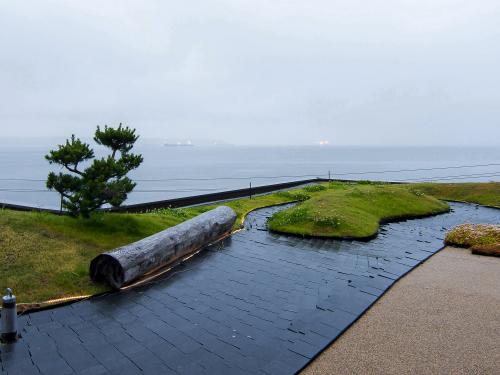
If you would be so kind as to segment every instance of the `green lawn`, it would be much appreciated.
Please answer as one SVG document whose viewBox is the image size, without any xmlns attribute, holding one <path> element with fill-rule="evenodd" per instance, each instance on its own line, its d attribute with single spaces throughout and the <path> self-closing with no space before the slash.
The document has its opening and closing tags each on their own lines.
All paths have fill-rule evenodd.
<svg viewBox="0 0 500 375">
<path fill-rule="evenodd" d="M 272 216 L 268 223 L 271 230 L 283 233 L 305 236 L 366 239 L 376 235 L 380 222 L 398 219 L 424 216 L 448 211 L 449 207 L 446 203 L 426 194 L 410 185 L 396 185 L 369 183 L 356 184 L 332 183 L 325 185 L 320 185 L 317 192 L 313 193 L 310 199 L 290 209 L 279 212 Z"/>
<path fill-rule="evenodd" d="M 432 195 L 438 198 L 453 201 L 457 201 L 468 202 L 497 207 L 500 207 L 500 182 L 490 182 L 486 183 L 426 183 L 414 184 L 414 187 L 429 195 Z"/>
<path fill-rule="evenodd" d="M 220 204 L 181 209 L 166 209 L 144 214 L 99 213 L 87 219 L 32 212 L 22 212 L 0 209 L 0 289 L 12 287 L 21 303 L 39 302 L 61 297 L 93 294 L 108 290 L 105 286 L 92 283 L 88 276 L 89 263 L 97 254 L 140 239 L 179 223 L 218 205 Z M 379 221 L 405 217 L 411 217 L 446 211 L 447 205 L 428 195 L 430 191 L 437 193 L 439 198 L 477 201 L 477 190 L 483 198 L 488 197 L 488 204 L 499 201 L 500 190 L 496 184 L 443 184 L 394 185 L 361 182 L 357 184 L 338 183 L 315 185 L 300 189 L 232 201 L 223 203 L 232 207 L 239 214 L 235 228 L 239 226 L 247 213 L 257 208 L 295 201 L 305 201 L 297 207 L 276 215 L 270 223 L 273 229 L 301 235 L 315 235 L 335 237 L 368 237 L 377 232 Z M 462 191 L 461 199 L 456 198 L 456 191 Z"/>
</svg>

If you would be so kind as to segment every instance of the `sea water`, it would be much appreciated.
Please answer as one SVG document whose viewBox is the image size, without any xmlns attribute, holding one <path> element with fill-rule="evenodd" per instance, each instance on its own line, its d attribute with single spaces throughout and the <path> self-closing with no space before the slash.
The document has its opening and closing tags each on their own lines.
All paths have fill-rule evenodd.
<svg viewBox="0 0 500 375">
<path fill-rule="evenodd" d="M 126 203 L 131 204 L 214 192 L 255 186 L 316 177 L 350 179 L 396 181 L 408 180 L 415 181 L 431 180 L 464 182 L 469 181 L 498 181 L 500 177 L 500 147 L 385 147 L 339 146 L 282 146 L 274 147 L 230 146 L 206 146 L 180 147 L 141 143 L 134 150 L 144 156 L 144 163 L 129 175 L 138 183 Z M 51 208 L 59 208 L 59 197 L 57 193 L 46 191 L 45 182 L 49 170 L 60 171 L 58 167 L 49 165 L 44 156 L 51 147 L 44 142 L 3 142 L 0 146 L 0 202 Z M 488 166 L 440 169 L 450 167 L 480 165 L 497 164 Z M 103 150 L 98 150 L 96 154 L 101 155 Z"/>
</svg>

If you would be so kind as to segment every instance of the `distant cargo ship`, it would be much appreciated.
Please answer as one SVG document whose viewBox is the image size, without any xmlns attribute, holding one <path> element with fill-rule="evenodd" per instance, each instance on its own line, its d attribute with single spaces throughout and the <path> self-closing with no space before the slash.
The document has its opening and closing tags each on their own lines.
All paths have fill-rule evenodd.
<svg viewBox="0 0 500 375">
<path fill-rule="evenodd" d="M 192 147 L 195 145 L 189 140 L 187 141 L 180 141 L 173 143 L 165 143 L 164 146 L 167 147 Z"/>
<path fill-rule="evenodd" d="M 169 138 L 163 140 L 165 147 L 190 147 L 197 146 L 201 147 L 214 146 L 230 146 L 232 145 L 222 140 L 204 139 L 167 139 Z"/>
</svg>

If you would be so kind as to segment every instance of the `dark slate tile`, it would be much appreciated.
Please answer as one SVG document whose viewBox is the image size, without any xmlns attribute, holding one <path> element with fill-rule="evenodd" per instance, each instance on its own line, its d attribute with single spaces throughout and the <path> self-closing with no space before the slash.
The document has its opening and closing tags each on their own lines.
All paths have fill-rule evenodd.
<svg viewBox="0 0 500 375">
<path fill-rule="evenodd" d="M 16 360 L 16 362 L 4 363 L 4 370 L 5 374 L 14 375 L 39 375 L 40 373 L 38 369 L 31 360 L 27 359 L 20 360 Z"/>
<path fill-rule="evenodd" d="M 85 349 L 83 345 L 74 345 L 70 346 L 63 346 L 58 349 L 60 355 L 64 360 L 73 370 L 77 372 L 81 372 L 97 366 L 99 366 L 99 364 L 95 357 L 90 354 L 90 352 Z"/>
<path fill-rule="evenodd" d="M 141 375 L 143 374 L 142 370 L 141 370 L 134 365 L 126 364 L 121 364 L 109 370 L 108 370 L 107 374 L 114 375 Z"/>
<path fill-rule="evenodd" d="M 332 340 L 335 336 L 328 337 L 328 338 L 314 332 L 314 331 L 309 330 L 304 334 L 298 335 L 297 339 L 301 341 L 303 341 L 317 348 L 322 348 L 328 345 Z"/>
<path fill-rule="evenodd" d="M 129 336 L 125 337 L 124 337 L 120 340 L 113 342 L 113 346 L 126 356 L 130 358 L 137 353 L 140 352 L 144 351 L 146 348 L 140 343 Z"/>
<path fill-rule="evenodd" d="M 85 369 L 76 373 L 79 375 L 103 375 L 108 373 L 108 370 L 103 366 L 99 364 L 98 364 Z"/>
<path fill-rule="evenodd" d="M 290 364 L 282 361 L 280 360 L 273 360 L 265 365 L 262 369 L 263 372 L 270 375 L 291 375 L 296 373 L 297 372 L 297 368 L 294 364 Z"/>
<path fill-rule="evenodd" d="M 48 358 L 41 360 L 41 359 L 36 361 L 36 365 L 42 374 L 51 375 L 55 374 L 62 375 L 68 375 L 74 373 L 73 369 L 61 358 Z"/>
<path fill-rule="evenodd" d="M 304 341 L 298 339 L 292 342 L 287 342 L 285 345 L 286 348 L 291 351 L 298 354 L 310 359 L 312 359 L 318 352 L 318 347 L 315 346 L 308 343 Z"/>
<path fill-rule="evenodd" d="M 95 344 L 108 344 L 108 342 L 105 337 L 100 330 L 94 327 L 90 327 L 85 330 L 82 330 L 78 332 L 78 339 L 84 343 Z"/>
<path fill-rule="evenodd" d="M 47 333 L 54 341 L 58 347 L 65 347 L 73 345 L 80 345 L 82 341 L 81 341 L 79 337 L 75 332 L 70 329 L 66 327 L 61 327 L 52 330 Z"/>
<path fill-rule="evenodd" d="M 99 329 L 100 334 L 102 334 L 105 340 L 110 343 L 115 343 L 124 340 L 130 339 L 131 337 L 123 326 L 119 325 L 118 326 L 110 327 L 103 328 Z"/>
<path fill-rule="evenodd" d="M 36 364 L 38 360 L 52 359 L 56 360 L 59 359 L 59 354 L 56 346 L 53 341 L 46 340 L 46 343 L 40 343 L 40 342 L 35 345 L 30 345 L 29 349 L 32 359 Z"/>
<path fill-rule="evenodd" d="M 149 348 L 151 347 L 165 342 L 165 339 L 159 336 L 152 331 L 143 326 L 135 325 L 131 327 L 127 327 L 127 334 L 139 342 L 145 347 Z"/>
<path fill-rule="evenodd" d="M 52 315 L 50 310 L 44 310 L 46 311 L 41 311 L 34 313 L 29 314 L 29 320 L 32 325 L 36 325 L 48 323 L 52 321 Z"/>
<path fill-rule="evenodd" d="M 84 344 L 86 348 L 97 361 L 109 370 L 113 370 L 117 368 L 126 367 L 128 366 L 133 367 L 135 366 L 125 355 L 109 344 Z"/>
<path fill-rule="evenodd" d="M 177 366 L 176 371 L 177 374 L 194 375 L 207 375 L 212 374 L 208 372 L 207 371 L 207 370 L 198 363 L 190 361 L 190 362 L 183 363 Z"/>
<path fill-rule="evenodd" d="M 165 374 L 174 373 L 173 369 L 169 369 L 158 357 L 148 350 L 143 350 L 141 351 L 132 353 L 128 356 L 135 365 L 140 368 L 143 373 L 148 374 Z"/>
<path fill-rule="evenodd" d="M 177 372 L 182 372 L 182 370 L 186 365 L 195 359 L 190 355 L 185 354 L 175 347 L 167 348 L 161 345 L 151 348 L 151 352 L 155 354 L 168 368 Z"/>
<path fill-rule="evenodd" d="M 3 361 L 4 367 L 6 363 L 14 363 L 17 361 L 30 360 L 30 353 L 27 344 L 23 341 L 20 340 L 15 343 L 9 344 L 8 345 L 4 344 L 0 344 L 0 366 Z"/>
</svg>

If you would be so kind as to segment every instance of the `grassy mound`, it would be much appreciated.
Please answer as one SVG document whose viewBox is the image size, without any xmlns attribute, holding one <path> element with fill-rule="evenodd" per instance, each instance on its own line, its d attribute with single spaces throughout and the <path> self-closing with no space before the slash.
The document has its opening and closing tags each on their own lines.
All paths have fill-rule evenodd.
<svg viewBox="0 0 500 375">
<path fill-rule="evenodd" d="M 356 184 L 330 183 L 327 189 L 322 189 L 313 194 L 310 199 L 290 209 L 276 213 L 269 219 L 268 224 L 271 230 L 283 233 L 305 236 L 365 239 L 373 237 L 377 233 L 380 222 L 409 218 L 415 218 L 449 211 L 449 206 L 435 198 L 427 195 L 412 186 L 406 186 L 383 184 L 373 184 L 364 182 Z"/>
<path fill-rule="evenodd" d="M 489 182 L 487 183 L 431 183 L 411 184 L 416 188 L 429 195 L 435 196 L 440 199 L 467 202 L 496 207 L 500 208 L 500 182 Z"/>
<path fill-rule="evenodd" d="M 448 232 L 445 239 L 445 243 L 448 245 L 460 247 L 470 248 L 472 252 L 476 254 L 500 256 L 500 225 L 482 224 L 463 224 L 454 228 Z"/>
</svg>

